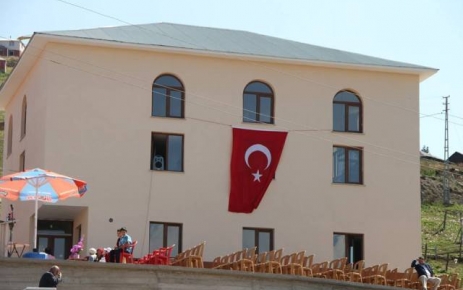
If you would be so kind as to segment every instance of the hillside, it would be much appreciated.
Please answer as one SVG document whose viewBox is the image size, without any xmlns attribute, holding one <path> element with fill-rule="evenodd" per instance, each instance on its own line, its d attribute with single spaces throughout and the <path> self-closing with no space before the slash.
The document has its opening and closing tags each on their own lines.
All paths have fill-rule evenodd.
<svg viewBox="0 0 463 290">
<path fill-rule="evenodd" d="M 423 204 L 443 203 L 443 175 L 444 163 L 436 160 L 421 158 L 421 200 Z M 463 204 L 463 165 L 450 164 L 449 176 L 450 198 L 452 203 Z"/>
<path fill-rule="evenodd" d="M 461 254 L 462 246 L 461 242 L 463 238 L 462 234 L 463 202 L 463 165 L 459 166 L 451 163 L 449 178 L 451 206 L 443 206 L 443 171 L 444 166 L 443 162 L 422 158 L 421 161 L 421 198 L 422 204 L 421 209 L 422 237 L 423 255 L 427 255 L 429 261 L 437 273 L 459 273 L 461 278 L 463 275 L 463 258 Z"/>
</svg>

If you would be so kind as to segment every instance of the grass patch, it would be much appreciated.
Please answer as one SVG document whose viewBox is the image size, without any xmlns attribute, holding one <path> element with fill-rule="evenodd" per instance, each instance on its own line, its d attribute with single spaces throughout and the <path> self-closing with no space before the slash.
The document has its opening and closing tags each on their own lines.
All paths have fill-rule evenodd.
<svg viewBox="0 0 463 290">
<path fill-rule="evenodd" d="M 442 204 L 431 204 L 429 205 L 422 205 L 421 209 L 422 235 L 423 254 L 425 254 L 425 245 L 427 249 L 428 262 L 432 265 L 436 273 L 459 273 L 460 277 L 463 275 L 463 259 L 460 258 L 461 226 L 461 219 L 463 215 L 463 205 L 454 205 L 447 207 Z M 450 253 L 450 259 L 449 263 L 446 262 L 447 253 Z M 458 263 L 454 263 L 454 259 L 458 259 Z"/>
</svg>

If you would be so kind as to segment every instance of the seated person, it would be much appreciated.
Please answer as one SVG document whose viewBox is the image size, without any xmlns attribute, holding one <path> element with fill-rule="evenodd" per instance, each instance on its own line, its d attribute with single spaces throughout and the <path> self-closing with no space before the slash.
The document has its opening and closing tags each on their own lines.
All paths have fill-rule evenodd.
<svg viewBox="0 0 463 290">
<path fill-rule="evenodd" d="M 441 282 L 441 279 L 435 276 L 432 268 L 429 264 L 425 263 L 425 259 L 421 256 L 417 259 L 412 261 L 411 266 L 413 269 L 414 267 L 417 273 L 418 277 L 418 278 L 422 285 L 422 290 L 427 290 L 427 282 L 431 282 L 433 285 L 433 290 L 437 290 Z"/>
<path fill-rule="evenodd" d="M 123 248 L 126 253 L 130 253 L 132 252 L 132 248 L 124 248 L 123 246 L 127 244 L 131 244 L 132 243 L 132 239 L 131 238 L 127 233 L 127 231 L 125 227 L 123 227 L 118 230 L 118 236 L 119 236 L 118 240 L 117 245 L 110 253 L 110 262 L 113 262 L 120 263 L 120 255 Z"/>
</svg>

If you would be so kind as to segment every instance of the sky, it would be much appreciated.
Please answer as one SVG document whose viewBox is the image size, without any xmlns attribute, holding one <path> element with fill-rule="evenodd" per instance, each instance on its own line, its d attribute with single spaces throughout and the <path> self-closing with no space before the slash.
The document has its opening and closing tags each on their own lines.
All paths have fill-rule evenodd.
<svg viewBox="0 0 463 290">
<path fill-rule="evenodd" d="M 163 22 L 241 30 L 327 47 L 435 68 L 440 71 L 420 84 L 420 110 L 412 113 L 420 116 L 420 148 L 427 145 L 431 154 L 444 158 L 444 96 L 449 96 L 449 155 L 456 151 L 463 152 L 463 0 L 241 0 L 45 0 L 0 0 L 0 37 L 15 39 L 20 36 L 31 35 L 36 31 L 66 30 Z"/>
</svg>

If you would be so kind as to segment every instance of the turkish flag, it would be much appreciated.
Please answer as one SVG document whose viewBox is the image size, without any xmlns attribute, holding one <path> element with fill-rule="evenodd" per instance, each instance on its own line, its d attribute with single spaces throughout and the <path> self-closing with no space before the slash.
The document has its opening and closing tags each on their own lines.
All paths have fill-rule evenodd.
<svg viewBox="0 0 463 290">
<path fill-rule="evenodd" d="M 275 174 L 285 142 L 287 136 L 287 132 L 253 130 L 233 128 L 233 144 L 231 160 L 231 182 L 228 211 L 240 213 L 250 213 L 258 207 L 267 189 Z"/>
</svg>

